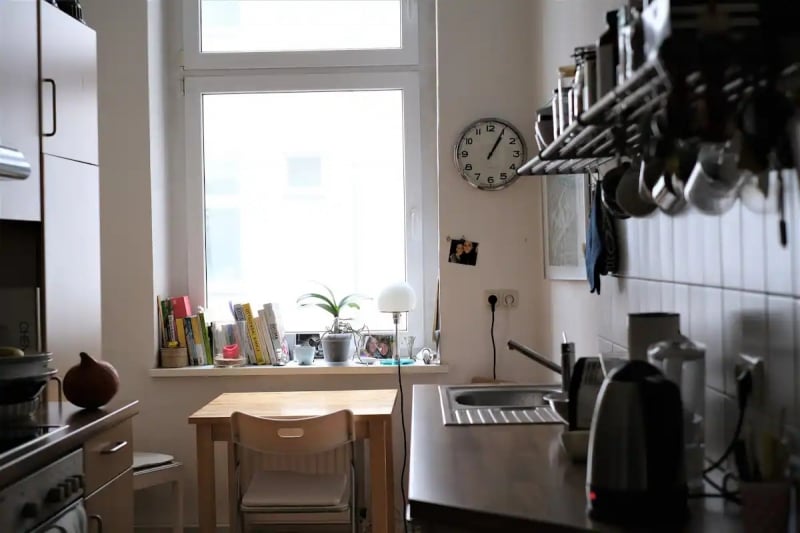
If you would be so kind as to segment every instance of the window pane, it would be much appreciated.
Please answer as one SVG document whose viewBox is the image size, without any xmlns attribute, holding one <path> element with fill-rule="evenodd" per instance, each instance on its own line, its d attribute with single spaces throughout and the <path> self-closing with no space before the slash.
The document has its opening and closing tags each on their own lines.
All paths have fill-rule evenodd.
<svg viewBox="0 0 800 533">
<path fill-rule="evenodd" d="M 400 48 L 402 44 L 401 29 L 401 0 L 201 0 L 201 51 L 206 52 L 268 52 L 379 49 Z"/>
<path fill-rule="evenodd" d="M 330 323 L 329 315 L 317 309 L 296 307 L 297 296 L 322 289 L 314 280 L 330 285 L 337 297 L 356 292 L 375 297 L 385 285 L 405 278 L 405 216 L 402 90 L 357 91 L 235 94 L 216 94 L 203 96 L 203 114 L 206 226 L 207 305 L 213 318 L 229 320 L 228 301 L 249 302 L 258 308 L 266 302 L 279 302 L 288 331 L 323 331 Z M 354 317 L 373 330 L 393 330 L 390 315 L 377 312 L 373 299 Z"/>
</svg>

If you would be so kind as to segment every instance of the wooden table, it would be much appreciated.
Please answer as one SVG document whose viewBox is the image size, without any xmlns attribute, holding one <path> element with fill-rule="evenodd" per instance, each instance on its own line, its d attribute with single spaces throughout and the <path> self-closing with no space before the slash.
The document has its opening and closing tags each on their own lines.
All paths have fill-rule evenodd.
<svg viewBox="0 0 800 533">
<path fill-rule="evenodd" d="M 373 531 L 377 533 L 393 533 L 394 488 L 392 445 L 392 427 L 391 416 L 396 400 L 397 390 L 384 390 L 307 391 L 234 393 L 221 394 L 189 417 L 189 423 L 196 425 L 199 527 L 201 533 L 213 533 L 216 529 L 215 472 L 214 441 L 228 442 L 228 475 L 230 524 L 237 524 L 237 504 L 234 491 L 230 490 L 233 479 L 232 448 L 230 426 L 230 417 L 233 412 L 238 411 L 261 417 L 290 418 L 324 415 L 343 409 L 349 409 L 354 414 L 356 439 L 370 439 L 369 461 L 371 496 L 370 506 Z"/>
</svg>

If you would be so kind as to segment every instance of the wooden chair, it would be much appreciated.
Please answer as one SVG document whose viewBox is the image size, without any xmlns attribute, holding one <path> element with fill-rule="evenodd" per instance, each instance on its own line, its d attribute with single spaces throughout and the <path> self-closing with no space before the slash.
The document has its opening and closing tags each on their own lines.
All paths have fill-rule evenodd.
<svg viewBox="0 0 800 533">
<path fill-rule="evenodd" d="M 349 524 L 351 531 L 355 533 L 357 526 L 356 478 L 353 459 L 354 426 L 352 414 L 348 409 L 317 417 L 293 419 L 275 419 L 255 417 L 241 412 L 234 412 L 231 417 L 235 501 L 239 511 L 237 518 L 240 532 L 253 524 L 290 526 L 301 524 Z M 349 446 L 350 471 L 328 474 L 287 471 L 269 471 L 258 468 L 244 468 L 242 459 L 245 453 L 312 456 L 343 447 Z"/>
<path fill-rule="evenodd" d="M 183 533 L 183 464 L 175 461 L 172 456 L 160 453 L 134 452 L 133 461 L 133 487 L 135 491 L 167 483 L 172 484 L 173 506 L 173 533 Z"/>
</svg>

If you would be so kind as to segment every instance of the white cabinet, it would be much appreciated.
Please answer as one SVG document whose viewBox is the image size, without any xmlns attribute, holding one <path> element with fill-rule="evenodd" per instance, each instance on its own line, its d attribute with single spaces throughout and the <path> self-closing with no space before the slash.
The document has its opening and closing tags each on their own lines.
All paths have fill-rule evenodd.
<svg viewBox="0 0 800 533">
<path fill-rule="evenodd" d="M 44 256 L 45 348 L 54 353 L 55 367 L 65 371 L 77 362 L 79 352 L 84 351 L 95 357 L 101 357 L 101 295 L 98 167 L 62 158 L 45 155 L 43 159 L 44 211 Z"/>
<path fill-rule="evenodd" d="M 96 35 L 95 31 L 46 2 L 40 1 L 41 94 L 42 134 L 42 153 L 98 165 L 98 136 Z"/>
<path fill-rule="evenodd" d="M 24 180 L 0 180 L 0 219 L 31 221 L 39 221 L 41 217 L 39 156 L 40 158 L 37 35 L 37 0 L 0 1 L 0 144 L 20 151 L 31 166 L 31 174 Z"/>
</svg>

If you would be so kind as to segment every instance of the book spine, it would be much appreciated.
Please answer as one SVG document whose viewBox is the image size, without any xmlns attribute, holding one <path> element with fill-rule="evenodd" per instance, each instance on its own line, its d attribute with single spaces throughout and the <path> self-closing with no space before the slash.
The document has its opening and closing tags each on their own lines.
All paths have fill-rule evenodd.
<svg viewBox="0 0 800 533">
<path fill-rule="evenodd" d="M 211 344 L 209 336 L 208 328 L 206 324 L 203 312 L 198 312 L 198 318 L 202 336 L 206 364 L 211 365 L 215 364 L 214 363 L 213 359 L 214 355 L 211 348 Z"/>
<path fill-rule="evenodd" d="M 266 363 L 264 355 L 254 320 L 251 307 L 249 303 L 241 304 L 244 315 L 249 338 L 252 345 L 256 364 L 263 365 Z"/>
<path fill-rule="evenodd" d="M 177 339 L 179 347 L 187 347 L 186 331 L 185 326 L 185 320 L 181 318 L 177 318 L 175 321 L 176 323 Z"/>
<path fill-rule="evenodd" d="M 264 305 L 265 316 L 269 340 L 277 359 L 284 355 L 283 348 L 283 341 L 281 332 L 281 328 L 278 322 L 278 316 L 274 304 L 269 303 Z"/>
<path fill-rule="evenodd" d="M 158 296 L 156 296 L 157 312 L 158 316 L 159 330 L 159 346 L 161 347 L 165 346 L 166 342 L 166 338 L 164 326 L 164 317 L 161 298 Z"/>
<path fill-rule="evenodd" d="M 269 335 L 264 310 L 259 310 L 256 318 L 259 334 L 263 342 L 265 348 L 266 356 L 268 359 L 270 364 L 275 365 L 277 364 L 277 359 L 272 344 L 269 339 Z"/>
<path fill-rule="evenodd" d="M 234 304 L 233 308 L 234 310 L 234 316 L 239 329 L 240 347 L 240 352 L 245 357 L 249 364 L 256 364 L 253 349 L 246 326 L 246 320 L 244 314 L 243 308 L 241 304 Z"/>
<path fill-rule="evenodd" d="M 192 337 L 195 348 L 196 365 L 202 365 L 206 364 L 205 349 L 203 341 L 203 337 L 198 316 L 193 314 L 189 319 L 190 321 L 192 333 Z"/>
<path fill-rule="evenodd" d="M 172 343 L 177 342 L 178 338 L 176 329 L 175 318 L 173 314 L 169 314 L 168 317 L 168 343 Z"/>
<path fill-rule="evenodd" d="M 197 365 L 196 353 L 195 352 L 195 347 L 191 325 L 190 318 L 180 319 L 184 322 L 185 336 L 186 334 L 187 351 L 189 358 L 189 363 L 193 366 Z"/>
</svg>

